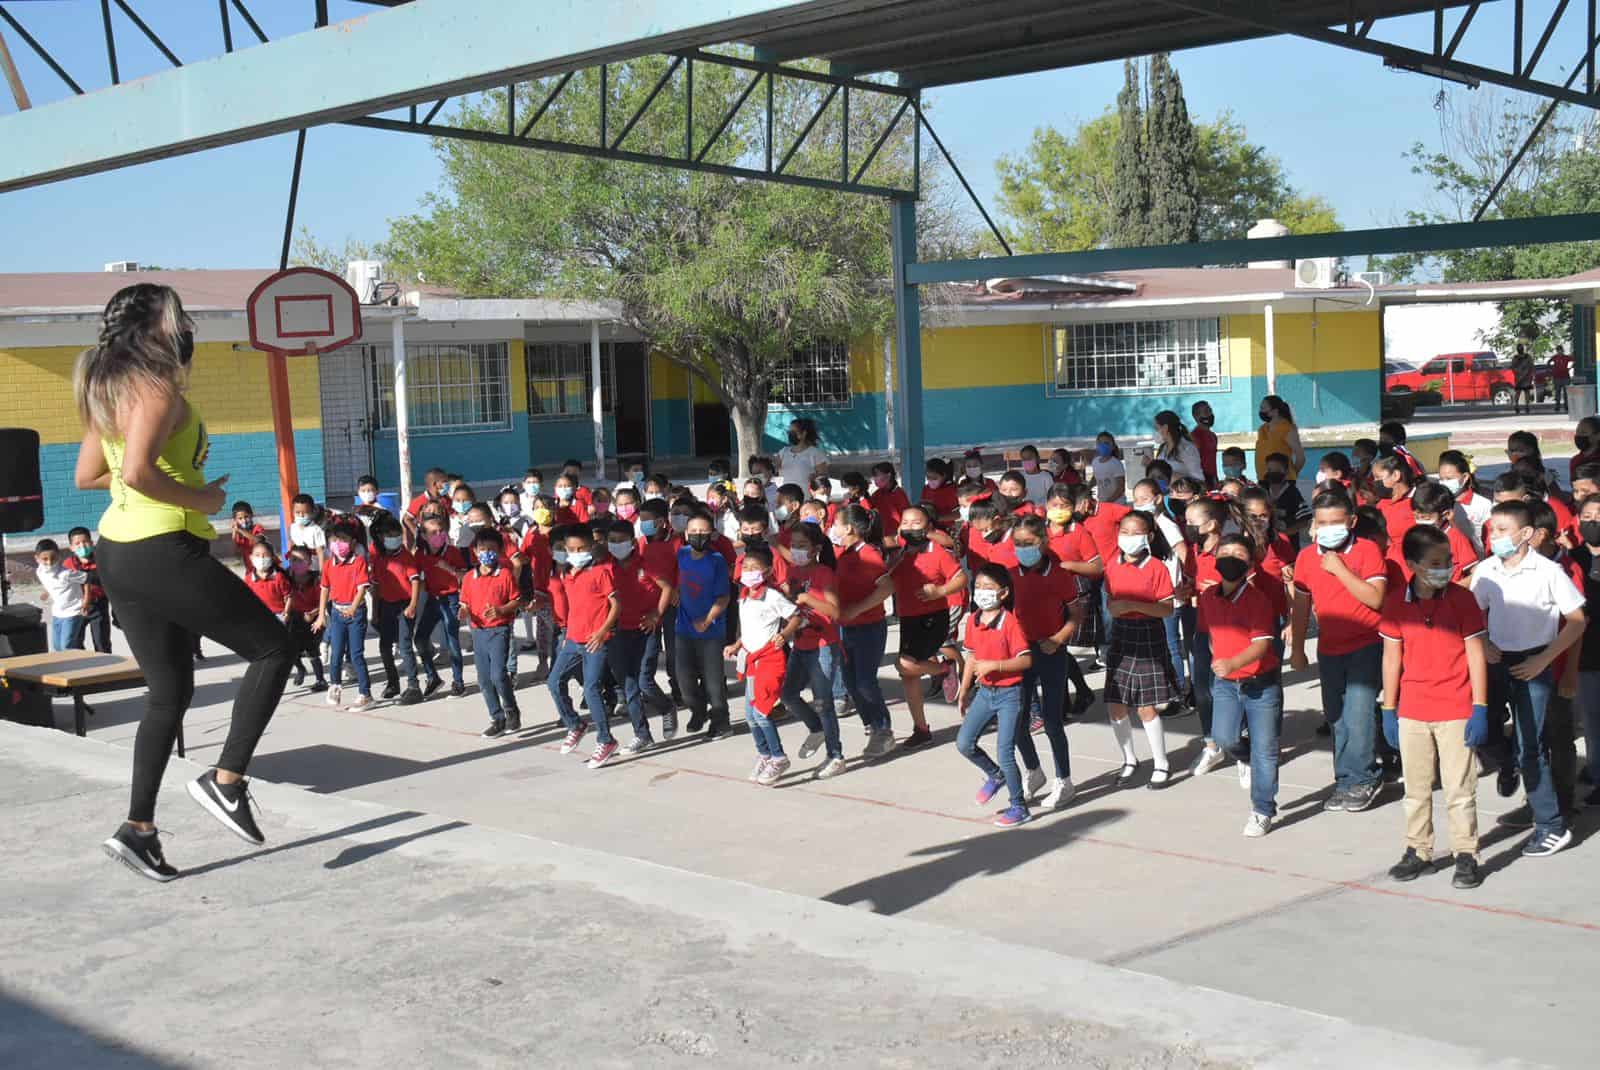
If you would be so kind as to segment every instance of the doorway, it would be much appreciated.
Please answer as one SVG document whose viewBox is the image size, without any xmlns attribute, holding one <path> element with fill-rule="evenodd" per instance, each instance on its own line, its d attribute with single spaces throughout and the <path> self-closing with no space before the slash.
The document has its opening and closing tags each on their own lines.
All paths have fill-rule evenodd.
<svg viewBox="0 0 1600 1070">
<path fill-rule="evenodd" d="M 372 456 L 367 367 L 369 348 L 364 346 L 351 346 L 318 356 L 322 427 L 325 501 L 353 497 L 357 480 L 372 469 Z"/>
<path fill-rule="evenodd" d="M 691 451 L 696 457 L 732 459 L 734 439 L 730 412 L 713 390 L 697 376 L 690 376 L 691 417 Z M 740 467 L 734 463 L 734 471 Z"/>
<path fill-rule="evenodd" d="M 634 454 L 648 455 L 650 440 L 650 390 L 646 351 L 642 342 L 606 343 L 607 355 L 611 361 L 610 376 L 613 391 L 610 400 L 615 433 L 615 449 L 618 456 Z"/>
</svg>

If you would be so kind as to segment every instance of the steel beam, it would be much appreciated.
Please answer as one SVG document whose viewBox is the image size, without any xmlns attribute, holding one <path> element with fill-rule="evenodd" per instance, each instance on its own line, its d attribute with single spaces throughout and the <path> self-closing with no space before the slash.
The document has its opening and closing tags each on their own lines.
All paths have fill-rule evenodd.
<svg viewBox="0 0 1600 1070">
<path fill-rule="evenodd" d="M 1388 228 L 1257 239 L 1231 239 L 1183 244 L 1024 255 L 907 264 L 904 282 L 911 284 L 949 283 L 1002 277 L 1092 273 L 1121 270 L 1237 264 L 1257 260 L 1291 260 L 1307 258 L 1433 252 L 1465 248 L 1547 244 L 1600 239 L 1600 212 L 1569 215 Z"/>
<path fill-rule="evenodd" d="M 6 191 L 276 134 L 608 62 L 756 35 L 816 15 L 854 11 L 870 5 L 870 0 L 655 0 L 647 5 L 627 0 L 593 0 L 586 4 L 508 4 L 501 0 L 417 0 L 408 4 L 153 75 L 125 85 L 39 107 L 0 119 L 0 187 Z"/>
<path fill-rule="evenodd" d="M 912 196 L 896 197 L 891 203 L 892 259 L 894 269 L 895 357 L 898 390 L 895 400 L 896 427 L 901 441 L 900 480 L 911 500 L 919 501 L 925 475 L 922 365 L 919 291 L 910 280 L 913 269 L 917 267 L 916 204 Z"/>
</svg>

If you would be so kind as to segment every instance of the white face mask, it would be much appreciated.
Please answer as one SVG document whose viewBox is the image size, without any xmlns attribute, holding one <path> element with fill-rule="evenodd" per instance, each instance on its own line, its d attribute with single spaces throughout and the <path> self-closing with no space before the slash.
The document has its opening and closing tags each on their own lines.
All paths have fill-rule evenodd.
<svg viewBox="0 0 1600 1070">
<path fill-rule="evenodd" d="M 1133 535 L 1118 535 L 1118 546 L 1122 553 L 1131 557 L 1147 552 L 1149 548 L 1149 540 L 1146 534 L 1135 534 Z"/>
<path fill-rule="evenodd" d="M 796 567 L 803 567 L 810 563 L 811 557 L 811 553 L 808 549 L 792 548 L 790 552 L 793 563 Z"/>
<path fill-rule="evenodd" d="M 967 465 L 964 470 L 970 479 L 977 480 L 981 478 L 982 474 L 982 469 L 980 465 Z"/>
<path fill-rule="evenodd" d="M 1438 483 L 1453 494 L 1457 494 L 1461 491 L 1462 482 L 1458 479 L 1447 479 L 1441 478 Z"/>
<path fill-rule="evenodd" d="M 608 542 L 607 547 L 609 552 L 612 557 L 618 560 L 626 560 L 633 552 L 635 548 L 635 544 L 629 540 L 622 542 Z"/>
<path fill-rule="evenodd" d="M 271 557 L 257 556 L 252 558 L 252 564 L 260 575 L 266 575 L 272 567 L 272 561 Z"/>
<path fill-rule="evenodd" d="M 370 505 L 375 503 L 377 498 L 377 492 L 373 490 L 362 490 L 358 492 L 358 497 L 361 504 Z"/>
<path fill-rule="evenodd" d="M 975 588 L 973 595 L 974 603 L 979 609 L 988 610 L 995 608 L 1000 604 L 1000 592 L 990 588 Z"/>
</svg>

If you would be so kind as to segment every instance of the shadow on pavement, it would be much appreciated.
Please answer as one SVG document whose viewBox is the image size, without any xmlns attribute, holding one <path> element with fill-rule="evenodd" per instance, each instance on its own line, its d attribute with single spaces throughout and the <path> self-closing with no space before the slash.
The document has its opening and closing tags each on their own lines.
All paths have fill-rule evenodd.
<svg viewBox="0 0 1600 1070">
<path fill-rule="evenodd" d="M 377 855 L 422 838 L 468 827 L 469 823 L 457 820 L 443 823 L 430 828 L 380 841 L 354 844 L 323 865 L 327 869 L 337 869 L 356 864 Z"/>
<path fill-rule="evenodd" d="M 0 1065 L 12 1070 L 55 1070 L 62 1067 L 92 1067 L 110 1070 L 174 1070 L 182 1065 L 131 1048 L 123 1041 L 99 1035 L 80 1025 L 70 1022 L 31 1002 L 0 988 Z"/>
<path fill-rule="evenodd" d="M 344 838 L 363 832 L 370 831 L 424 816 L 421 811 L 397 811 L 337 829 L 229 858 L 220 860 L 184 870 L 181 876 L 185 878 L 195 877 L 272 855 Z M 397 844 L 400 840 L 387 841 L 391 847 Z M 363 856 L 363 859 L 377 853 L 373 851 Z M 444 831 L 440 828 L 428 831 Z"/>
</svg>

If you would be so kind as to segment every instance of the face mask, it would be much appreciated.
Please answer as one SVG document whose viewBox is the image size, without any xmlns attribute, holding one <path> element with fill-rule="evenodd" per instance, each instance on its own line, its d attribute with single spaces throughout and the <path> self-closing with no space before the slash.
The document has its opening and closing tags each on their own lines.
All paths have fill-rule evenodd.
<svg viewBox="0 0 1600 1070">
<path fill-rule="evenodd" d="M 358 493 L 358 498 L 361 504 L 368 505 L 375 504 L 377 497 L 377 492 L 372 490 L 363 490 Z"/>
<path fill-rule="evenodd" d="M 553 515 L 548 509 L 541 506 L 533 511 L 531 515 L 534 522 L 541 527 L 547 527 L 553 522 Z"/>
<path fill-rule="evenodd" d="M 497 551 L 491 550 L 479 550 L 476 554 L 476 559 L 480 565 L 491 569 L 496 565 L 499 555 Z"/>
<path fill-rule="evenodd" d="M 1185 524 L 1184 529 L 1185 538 L 1188 542 L 1197 544 L 1203 541 L 1204 536 L 1199 527 L 1193 524 Z"/>
<path fill-rule="evenodd" d="M 293 526 L 297 528 L 308 528 L 311 524 L 310 516 L 297 514 L 294 518 L 293 522 Z"/>
<path fill-rule="evenodd" d="M 847 537 L 843 531 L 838 529 L 829 529 L 828 536 L 830 540 L 836 547 L 844 547 Z"/>
<path fill-rule="evenodd" d="M 447 541 L 447 535 L 443 532 L 435 532 L 425 536 L 425 542 L 435 552 L 442 550 L 445 546 Z"/>
<path fill-rule="evenodd" d="M 508 519 L 517 517 L 520 513 L 520 504 L 516 502 L 503 503 L 501 508 L 502 516 Z"/>
<path fill-rule="evenodd" d="M 1213 427 L 1215 420 L 1214 415 L 1208 414 L 1196 417 L 1196 422 L 1201 426 L 1208 428 Z"/>
<path fill-rule="evenodd" d="M 1072 510 L 1065 508 L 1052 508 L 1047 511 L 1047 519 L 1052 523 L 1063 526 L 1070 522 L 1073 518 L 1074 514 Z"/>
<path fill-rule="evenodd" d="M 1229 582 L 1237 582 L 1244 578 L 1250 567 L 1249 563 L 1234 557 L 1218 557 L 1215 563 L 1218 573 L 1223 579 Z"/>
<path fill-rule="evenodd" d="M 385 550 L 390 553 L 394 553 L 400 550 L 403 544 L 403 537 L 391 535 L 389 536 L 384 536 L 382 542 Z"/>
<path fill-rule="evenodd" d="M 990 543 L 997 543 L 1004 537 L 1006 533 L 1005 529 L 996 524 L 983 534 L 984 539 Z"/>
<path fill-rule="evenodd" d="M 465 500 L 457 500 L 452 503 L 453 511 L 459 515 L 465 515 L 471 510 L 472 502 Z"/>
<path fill-rule="evenodd" d="M 297 578 L 303 577 L 309 574 L 310 570 L 310 563 L 299 559 L 290 561 L 289 568 L 290 574 Z"/>
<path fill-rule="evenodd" d="M 758 548 L 765 547 L 766 543 L 765 535 L 757 533 L 758 534 L 741 534 L 741 540 L 746 548 Z"/>
<path fill-rule="evenodd" d="M 791 548 L 790 554 L 794 565 L 798 567 L 803 567 L 809 564 L 811 559 L 811 551 L 807 549 L 795 548 Z"/>
<path fill-rule="evenodd" d="M 1102 459 L 1111 457 L 1112 449 L 1111 444 L 1103 442 L 1096 443 L 1096 455 Z"/>
<path fill-rule="evenodd" d="M 726 473 L 714 469 L 708 471 L 708 482 L 713 483 L 719 483 L 727 478 Z"/>
<path fill-rule="evenodd" d="M 1267 486 L 1276 486 L 1283 483 L 1286 478 L 1285 472 L 1277 471 L 1268 471 L 1263 478 L 1263 484 Z"/>
<path fill-rule="evenodd" d="M 272 566 L 272 558 L 264 556 L 252 557 L 252 563 L 258 574 L 264 576 L 268 573 Z"/>
<path fill-rule="evenodd" d="M 1462 482 L 1457 479 L 1444 479 L 1440 478 L 1439 482 L 1441 486 L 1448 490 L 1453 494 L 1457 494 L 1461 491 Z"/>
<path fill-rule="evenodd" d="M 329 543 L 329 548 L 336 557 L 342 558 L 346 557 L 351 553 L 352 545 L 348 540 L 334 540 Z"/>
<path fill-rule="evenodd" d="M 1584 521 L 1579 524 L 1580 534 L 1585 544 L 1591 546 L 1600 546 L 1600 521 Z"/>
<path fill-rule="evenodd" d="M 931 490 L 937 489 L 943 485 L 943 479 L 939 476 L 930 474 L 925 477 L 925 486 Z"/>
<path fill-rule="evenodd" d="M 1441 589 L 1450 583 L 1454 575 L 1454 569 L 1451 565 L 1437 568 L 1426 568 L 1418 570 L 1418 574 L 1430 588 Z"/>
<path fill-rule="evenodd" d="M 591 507 L 591 513 L 595 516 L 604 516 L 609 515 L 611 511 L 611 507 L 610 502 L 594 502 Z"/>
<path fill-rule="evenodd" d="M 644 470 L 633 470 L 629 472 L 629 480 L 636 486 L 640 486 L 644 482 L 645 476 Z"/>
<path fill-rule="evenodd" d="M 178 357 L 180 364 L 186 367 L 192 363 L 195 342 L 193 330 L 183 330 L 178 337 Z"/>
<path fill-rule="evenodd" d="M 1014 545 L 1015 557 L 1022 568 L 1032 568 L 1042 560 L 1042 548 L 1037 545 Z"/>
<path fill-rule="evenodd" d="M 982 469 L 980 465 L 967 465 L 964 469 L 968 477 L 973 480 L 980 480 L 982 475 Z"/>
<path fill-rule="evenodd" d="M 797 432 L 791 431 L 787 435 L 787 440 L 790 445 L 798 445 L 801 441 L 800 436 Z"/>
<path fill-rule="evenodd" d="M 1258 415 L 1262 423 L 1267 423 L 1271 421 L 1274 415 L 1272 410 L 1265 408 L 1259 410 Z"/>
<path fill-rule="evenodd" d="M 774 511 L 774 516 L 779 523 L 786 522 L 792 512 L 791 508 L 786 505 L 779 505 Z"/>
<path fill-rule="evenodd" d="M 711 538 L 710 533 L 700 532 L 688 534 L 686 537 L 687 544 L 694 550 L 698 552 L 704 552 L 710 544 Z"/>
<path fill-rule="evenodd" d="M 973 594 L 974 603 L 980 610 L 990 610 L 996 608 L 1000 603 L 1000 591 L 988 588 L 976 588 Z"/>
<path fill-rule="evenodd" d="M 765 572 L 758 570 L 745 570 L 741 572 L 740 579 L 741 584 L 747 588 L 754 588 L 762 585 L 765 579 Z"/>
<path fill-rule="evenodd" d="M 612 557 L 620 561 L 625 560 L 632 554 L 636 545 L 630 541 L 618 542 L 608 541 L 607 548 Z"/>
<path fill-rule="evenodd" d="M 555 563 L 559 565 L 563 565 L 567 564 L 569 555 L 567 551 L 563 549 L 554 549 L 552 552 L 552 558 Z"/>
<path fill-rule="evenodd" d="M 1167 480 L 1157 478 L 1155 481 L 1160 492 L 1164 495 L 1169 491 L 1169 484 Z"/>
<path fill-rule="evenodd" d="M 654 537 L 657 533 L 660 526 L 658 521 L 652 518 L 646 518 L 639 521 L 638 526 L 641 535 L 647 538 Z"/>
<path fill-rule="evenodd" d="M 969 521 L 970 505 L 963 504 L 959 506 L 958 511 L 959 518 L 963 522 Z"/>
<path fill-rule="evenodd" d="M 1022 467 L 1024 471 L 1031 474 L 1036 473 L 1039 469 L 1039 463 L 1035 460 L 1023 460 Z"/>
<path fill-rule="evenodd" d="M 1143 513 L 1147 515 L 1154 515 L 1156 511 L 1156 505 L 1151 502 L 1136 502 L 1133 506 L 1134 511 Z"/>
<path fill-rule="evenodd" d="M 1243 465 L 1233 464 L 1225 464 L 1223 468 L 1224 476 L 1233 480 L 1242 476 L 1244 470 Z"/>
<path fill-rule="evenodd" d="M 1590 436 L 1579 434 L 1574 436 L 1574 444 L 1580 453 L 1588 452 L 1591 446 L 1593 441 Z"/>
<path fill-rule="evenodd" d="M 627 520 L 632 520 L 637 515 L 638 507 L 630 503 L 616 506 L 615 512 L 620 519 Z"/>
<path fill-rule="evenodd" d="M 891 480 L 889 476 L 884 474 L 879 473 L 873 475 L 872 480 L 873 485 L 878 489 L 885 489 L 890 486 Z"/>
<path fill-rule="evenodd" d="M 826 518 L 824 515 L 819 515 L 814 514 L 810 515 L 802 515 L 799 521 L 804 524 L 810 524 L 820 529 L 825 522 Z"/>
<path fill-rule="evenodd" d="M 79 545 L 72 548 L 73 554 L 80 560 L 88 560 L 92 555 L 92 547 L 85 545 Z"/>
<path fill-rule="evenodd" d="M 593 554 L 589 551 L 569 551 L 567 555 L 567 564 L 575 570 L 579 570 L 589 565 L 593 559 Z"/>
<path fill-rule="evenodd" d="M 1147 552 L 1149 548 L 1149 540 L 1147 535 L 1143 534 L 1118 535 L 1118 547 L 1125 556 L 1133 557 Z"/>
<path fill-rule="evenodd" d="M 670 524 L 674 531 L 681 533 L 685 531 L 688 523 L 688 516 L 683 514 L 672 514 L 669 519 Z"/>
<path fill-rule="evenodd" d="M 1319 546 L 1328 550 L 1336 550 L 1344 546 L 1350 536 L 1350 528 L 1339 525 L 1327 525 L 1316 528 L 1316 540 Z"/>
<path fill-rule="evenodd" d="M 564 502 L 572 500 L 575 495 L 575 488 L 569 485 L 565 486 L 557 486 L 556 493 L 558 499 Z"/>
<path fill-rule="evenodd" d="M 523 485 L 525 493 L 531 497 L 539 495 L 541 488 L 541 484 L 536 481 L 526 481 Z"/>
<path fill-rule="evenodd" d="M 1496 557 L 1504 559 L 1514 555 L 1521 549 L 1522 543 L 1508 536 L 1496 536 L 1491 543 L 1491 551 Z"/>
</svg>

